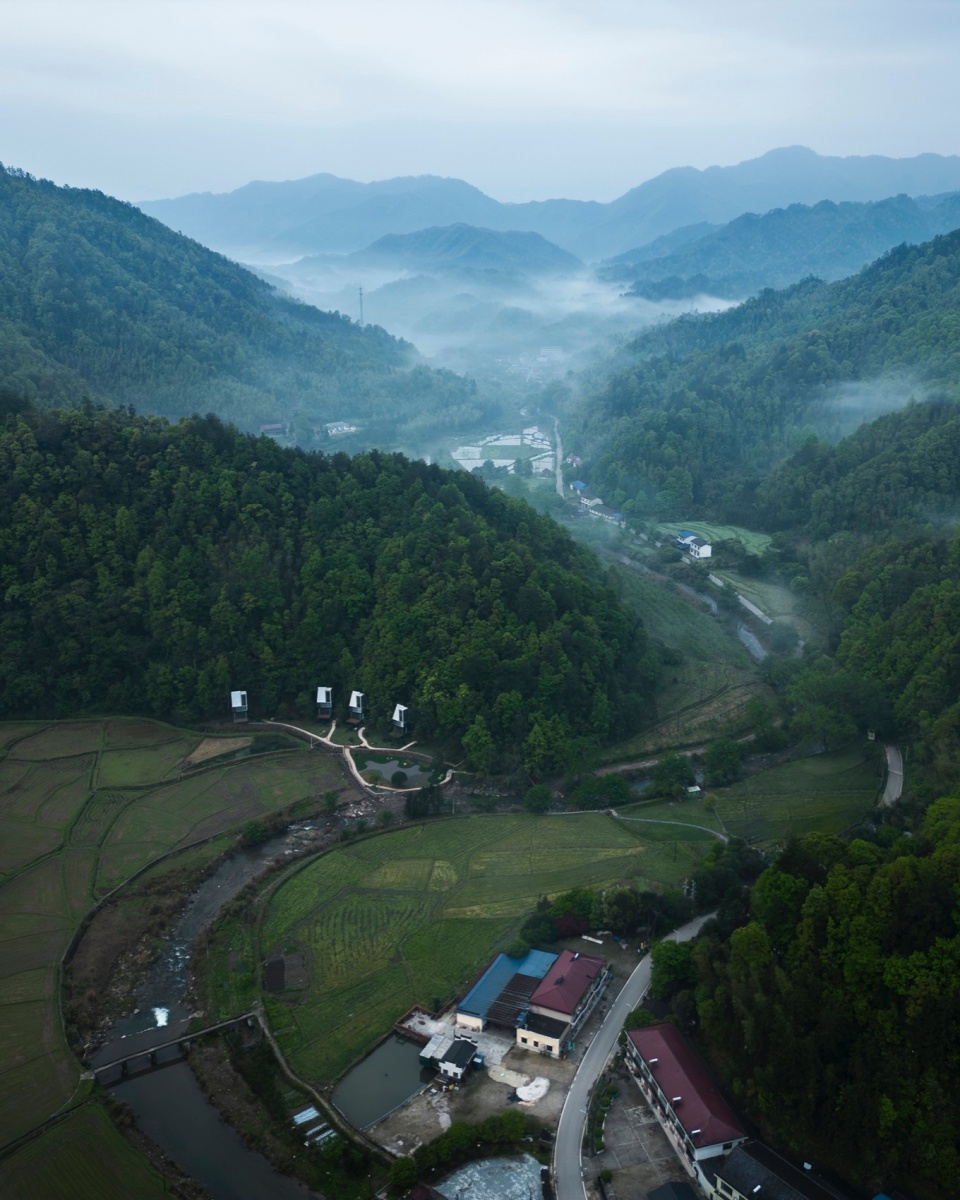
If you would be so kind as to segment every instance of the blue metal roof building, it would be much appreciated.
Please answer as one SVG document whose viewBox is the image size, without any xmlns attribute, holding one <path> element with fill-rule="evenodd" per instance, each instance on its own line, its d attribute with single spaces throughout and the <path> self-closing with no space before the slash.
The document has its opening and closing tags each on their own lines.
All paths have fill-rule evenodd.
<svg viewBox="0 0 960 1200">
<path fill-rule="evenodd" d="M 558 956 L 553 953 L 535 950 L 531 950 L 522 958 L 512 958 L 502 953 L 497 956 L 477 982 L 457 1006 L 457 1014 L 475 1018 L 485 1023 L 490 1010 L 515 976 L 520 975 L 539 981 L 545 977 Z"/>
</svg>

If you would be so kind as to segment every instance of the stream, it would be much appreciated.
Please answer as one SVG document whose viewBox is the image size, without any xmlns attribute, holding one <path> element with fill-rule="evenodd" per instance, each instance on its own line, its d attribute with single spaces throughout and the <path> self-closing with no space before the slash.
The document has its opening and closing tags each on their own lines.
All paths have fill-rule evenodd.
<svg viewBox="0 0 960 1200">
<path fill-rule="evenodd" d="M 236 1131 L 221 1118 L 205 1095 L 188 1064 L 175 1046 L 157 1053 L 157 1067 L 134 1063 L 125 1079 L 118 1068 L 100 1078 L 115 1099 L 131 1105 L 138 1127 L 189 1175 L 204 1185 L 215 1200 L 301 1200 L 317 1196 L 307 1186 L 277 1173 L 263 1156 L 247 1148 Z M 169 935 L 166 946 L 136 990 L 137 1011 L 114 1024 L 104 1045 L 90 1058 L 94 1066 L 166 1041 L 187 1030 L 192 1014 L 186 1002 L 189 957 L 194 943 L 245 885 L 285 852 L 285 837 L 276 838 L 257 849 L 229 859 L 195 891 Z"/>
</svg>

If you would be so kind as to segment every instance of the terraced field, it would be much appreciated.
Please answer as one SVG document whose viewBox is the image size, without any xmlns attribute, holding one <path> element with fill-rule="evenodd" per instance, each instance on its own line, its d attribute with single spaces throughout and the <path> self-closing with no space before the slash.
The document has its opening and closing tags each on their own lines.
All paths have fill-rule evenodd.
<svg viewBox="0 0 960 1200">
<path fill-rule="evenodd" d="M 14 1155 L 21 1166 L 10 1176 L 4 1149 L 87 1092 L 77 1062 L 65 1043 L 58 1005 L 60 961 L 80 921 L 97 899 L 165 852 L 238 827 L 244 821 L 318 794 L 343 780 L 334 757 L 303 751 L 213 766 L 181 781 L 178 765 L 201 740 L 199 735 L 151 721 L 112 719 L 87 722 L 0 724 L 0 1195 L 73 1195 L 65 1190 L 45 1191 L 42 1180 L 53 1179 L 46 1150 Z M 97 1165 L 99 1130 L 108 1129 L 108 1143 L 118 1139 L 89 1105 L 82 1116 L 57 1125 L 30 1146 L 59 1146 L 72 1128 L 93 1141 L 76 1160 L 78 1180 Z M 146 1166 L 92 1188 L 76 1195 L 154 1195 L 146 1183 L 142 1193 L 134 1183 Z M 28 1183 L 28 1163 L 45 1164 L 35 1186 Z"/>
<path fill-rule="evenodd" d="M 588 813 L 564 817 L 477 816 L 386 833 L 325 854 L 284 882 L 271 897 L 261 921 L 259 954 L 304 951 L 310 986 L 266 999 L 280 1043 L 293 1062 L 319 1083 L 330 1081 L 358 1057 L 415 1002 L 433 1007 L 459 991 L 497 949 L 509 943 L 519 924 L 543 895 L 554 895 L 580 884 L 602 885 L 620 880 L 635 880 L 642 886 L 674 883 L 701 862 L 711 835 L 695 829 L 659 827 L 649 837 L 643 826 L 628 827 L 604 815 Z M 250 942 L 243 944 L 239 927 L 226 925 L 212 948 L 208 986 L 222 1010 L 251 1001 L 258 989 L 258 959 Z"/>
</svg>

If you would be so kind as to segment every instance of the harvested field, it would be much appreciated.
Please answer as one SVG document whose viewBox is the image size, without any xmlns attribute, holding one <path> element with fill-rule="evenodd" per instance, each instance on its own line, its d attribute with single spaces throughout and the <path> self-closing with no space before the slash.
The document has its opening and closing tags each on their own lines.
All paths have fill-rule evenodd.
<svg viewBox="0 0 960 1200">
<path fill-rule="evenodd" d="M 60 723 L 48 725 L 39 732 L 15 743 L 9 750 L 9 757 L 16 759 L 27 759 L 44 762 L 54 759 L 100 752 L 104 726 L 98 721 L 74 723 Z"/>
</svg>

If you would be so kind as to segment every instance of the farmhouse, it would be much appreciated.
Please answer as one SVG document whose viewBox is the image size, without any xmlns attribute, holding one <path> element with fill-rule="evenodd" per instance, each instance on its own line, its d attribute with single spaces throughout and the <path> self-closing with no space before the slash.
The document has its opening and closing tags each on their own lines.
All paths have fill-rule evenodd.
<svg viewBox="0 0 960 1200">
<path fill-rule="evenodd" d="M 588 510 L 590 516 L 602 519 L 622 527 L 625 526 L 625 517 L 622 512 L 618 512 L 601 503 L 593 505 L 591 501 L 591 506 Z"/>
<path fill-rule="evenodd" d="M 355 725 L 359 724 L 365 719 L 365 706 L 366 698 L 364 693 L 356 690 L 351 692 L 348 708 L 348 716 L 347 723 Z"/>
<path fill-rule="evenodd" d="M 247 695 L 246 691 L 231 691 L 231 704 L 233 719 L 235 723 L 242 723 L 247 721 L 248 717 L 248 710 Z"/>
<path fill-rule="evenodd" d="M 528 1011 L 530 999 L 557 959 L 556 954 L 531 949 L 523 958 L 512 958 L 502 953 L 497 956 L 457 1006 L 456 1025 L 481 1032 L 489 1023 L 513 1029 L 522 1013 Z"/>
<path fill-rule="evenodd" d="M 682 531 L 674 541 L 677 548 L 687 553 L 692 557 L 698 559 L 706 559 L 712 557 L 712 546 L 691 531 Z"/>
<path fill-rule="evenodd" d="M 672 1023 L 662 1023 L 631 1031 L 627 1035 L 627 1064 L 672 1144 L 706 1189 L 708 1185 L 703 1162 L 727 1153 L 747 1139 L 734 1114 L 714 1085 L 704 1064 Z"/>
<path fill-rule="evenodd" d="M 319 686 L 316 693 L 317 718 L 321 720 L 328 720 L 332 717 L 333 705 L 331 687 Z"/>
<path fill-rule="evenodd" d="M 573 1037 L 593 1010 L 609 978 L 606 963 L 602 958 L 564 950 L 546 974 L 530 998 L 528 1009 L 519 1015 L 516 1027 L 517 1045 L 559 1058 L 566 1041 Z"/>
</svg>

